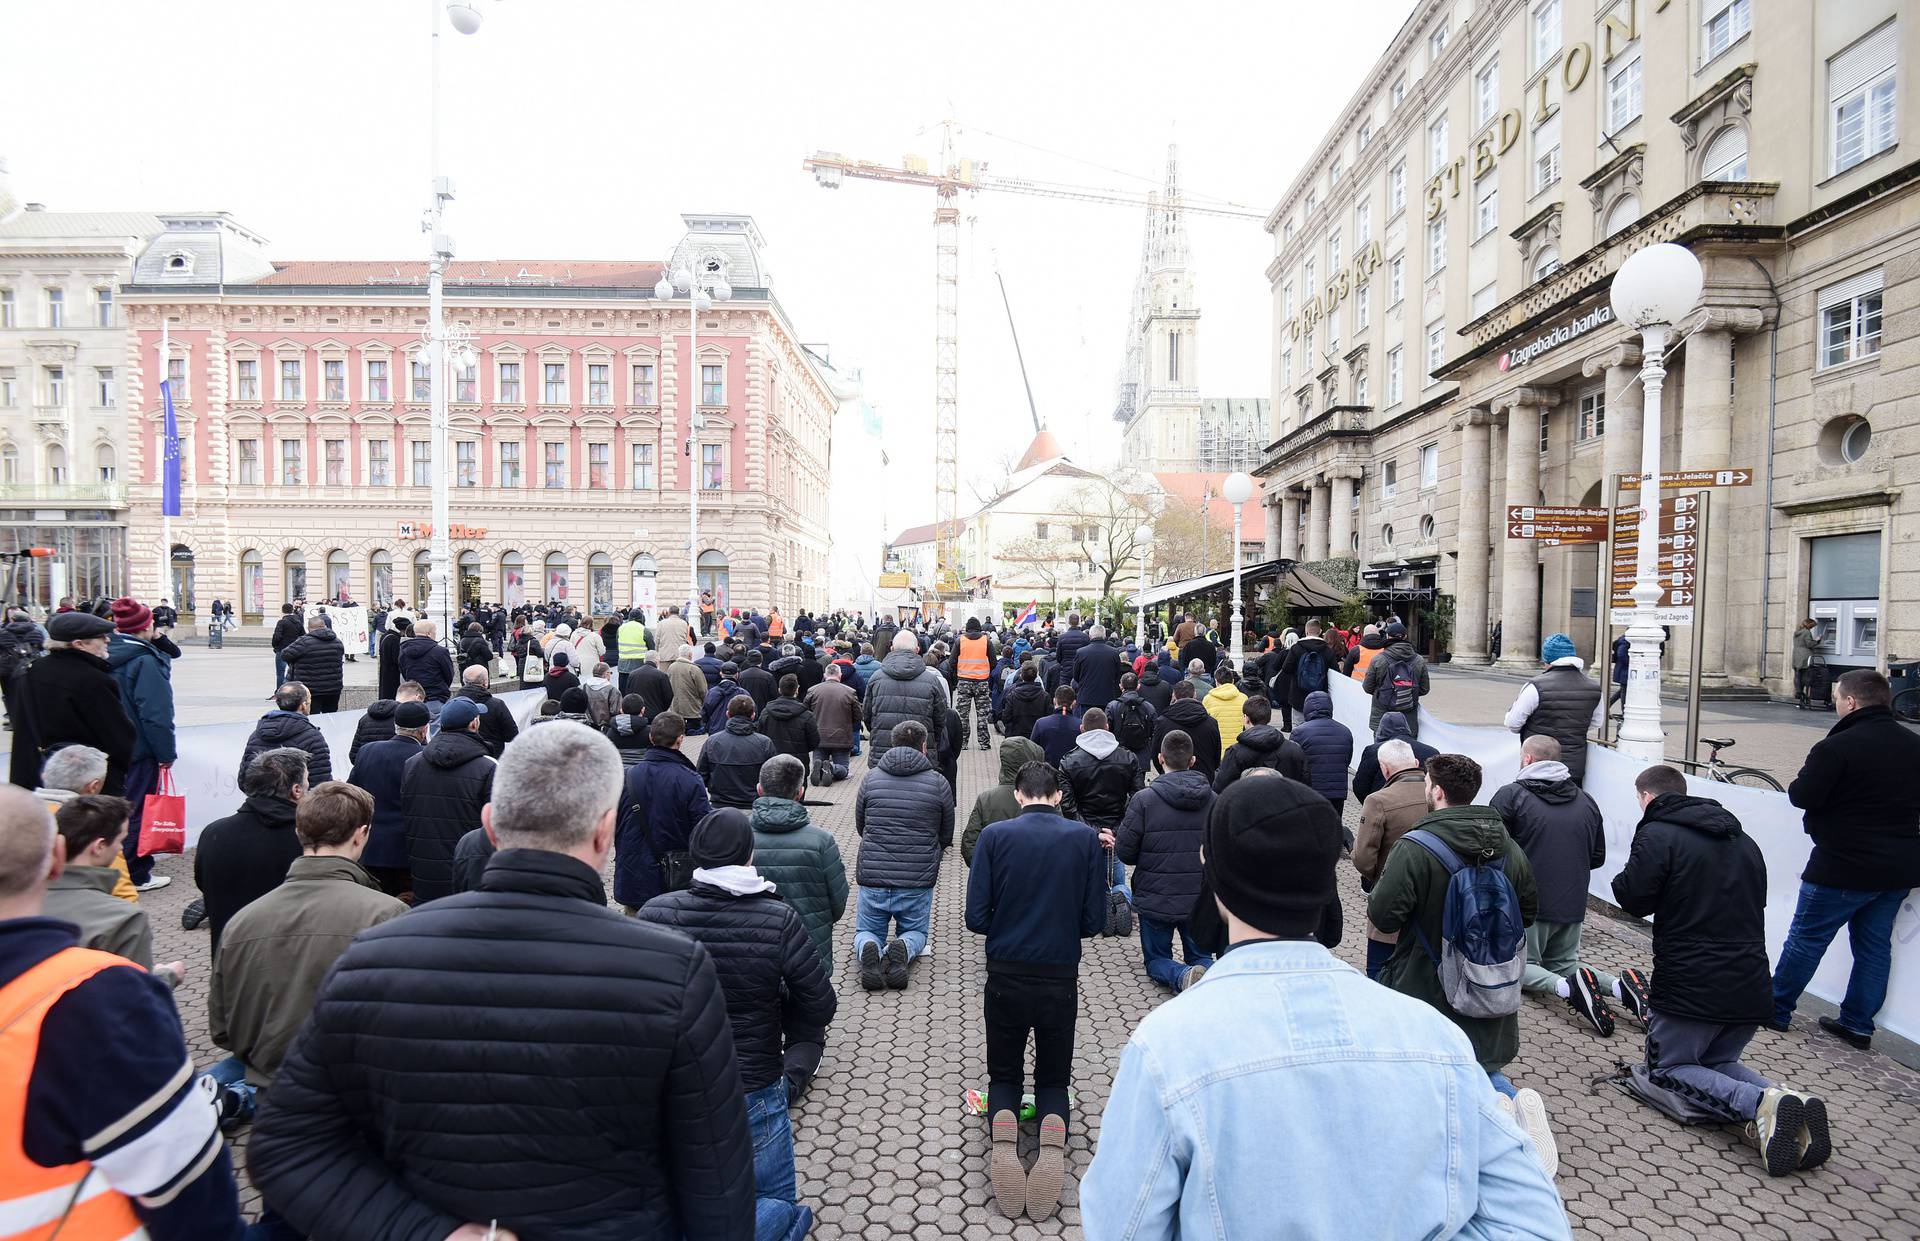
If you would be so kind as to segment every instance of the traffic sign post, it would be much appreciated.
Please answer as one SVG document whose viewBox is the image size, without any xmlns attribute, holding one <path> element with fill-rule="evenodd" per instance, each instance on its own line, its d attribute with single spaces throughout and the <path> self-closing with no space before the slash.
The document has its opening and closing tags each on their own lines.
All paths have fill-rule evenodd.
<svg viewBox="0 0 1920 1241">
<path fill-rule="evenodd" d="M 1724 470 L 1702 470 L 1662 472 L 1659 485 L 1662 490 L 1673 490 L 1751 485 L 1754 474 L 1752 467 L 1736 467 Z M 1643 478 L 1640 474 L 1623 474 L 1618 476 L 1618 487 L 1623 490 L 1637 490 L 1642 486 Z"/>
<path fill-rule="evenodd" d="M 1709 554 L 1709 491 L 1661 498 L 1656 515 L 1659 524 L 1657 580 L 1663 591 L 1654 611 L 1655 624 L 1688 626 L 1691 630 L 1684 749 L 1684 757 L 1690 762 L 1697 759 L 1704 624 L 1699 623 L 1706 607 L 1704 561 Z M 1642 506 L 1615 507 L 1602 568 L 1602 586 L 1610 598 L 1609 626 L 1632 626 L 1636 604 L 1630 592 L 1637 581 L 1638 562 L 1637 529 Z M 1602 742 L 1607 742 L 1610 715 L 1603 717 Z M 1622 489 L 1628 485 L 1623 476 L 1617 483 Z M 1675 475 L 1662 475 L 1663 488 L 1667 480 Z M 1716 473 L 1697 470 L 1689 475 Z M 1596 657 L 1603 645 L 1596 640 Z M 1722 485 L 1746 485 L 1744 481 Z M 1631 486 L 1638 491 L 1638 479 Z"/>
<path fill-rule="evenodd" d="M 1525 505 L 1507 506 L 1507 538 L 1542 541 L 1552 545 L 1575 543 L 1601 543 L 1606 541 L 1608 533 L 1606 509 L 1594 507 L 1556 507 Z"/>
</svg>

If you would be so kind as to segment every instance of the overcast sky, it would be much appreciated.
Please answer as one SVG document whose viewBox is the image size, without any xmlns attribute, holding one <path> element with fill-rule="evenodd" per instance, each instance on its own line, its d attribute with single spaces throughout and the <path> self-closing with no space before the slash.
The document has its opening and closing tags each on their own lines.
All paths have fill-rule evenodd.
<svg viewBox="0 0 1920 1241">
<path fill-rule="evenodd" d="M 817 148 L 889 163 L 910 152 L 937 157 L 941 119 L 963 123 L 962 152 L 1003 174 L 1144 192 L 1160 177 L 1169 140 L 1178 141 L 1187 190 L 1268 210 L 1411 9 L 1409 0 L 1026 3 L 656 3 L 651 0 L 480 0 L 487 20 L 477 36 L 443 35 L 443 168 L 459 189 L 448 223 L 460 258 L 662 258 L 680 237 L 680 212 L 749 212 L 768 240 L 776 292 L 804 340 L 828 344 L 836 364 L 859 367 L 886 423 L 896 496 L 930 483 L 934 265 L 931 191 L 866 182 L 824 191 L 799 166 Z M 58 210 L 225 209 L 268 238 L 276 259 L 421 257 L 428 123 L 428 0 L 0 0 L 0 47 L 10 49 L 0 143 L 20 195 Z M 1040 413 L 1077 458 L 1101 464 L 1117 455 L 1111 414 L 1144 218 L 1140 209 L 988 193 L 963 200 L 960 367 L 963 480 L 1031 438 L 1031 422 L 993 272 L 1004 274 Z M 1262 270 L 1274 251 L 1258 220 L 1189 218 L 1201 309 L 1200 384 L 1205 396 L 1268 396 L 1272 302 Z"/>
</svg>

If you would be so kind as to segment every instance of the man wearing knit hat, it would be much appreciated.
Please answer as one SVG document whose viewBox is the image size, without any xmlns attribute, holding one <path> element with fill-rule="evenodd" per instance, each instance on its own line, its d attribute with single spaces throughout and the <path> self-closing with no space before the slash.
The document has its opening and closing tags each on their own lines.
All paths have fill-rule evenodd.
<svg viewBox="0 0 1920 1241">
<path fill-rule="evenodd" d="M 140 851 L 141 825 L 146 797 L 156 790 L 161 772 L 175 761 L 174 702 L 170 676 L 171 656 L 178 654 L 178 647 L 155 633 L 150 609 L 132 598 L 120 598 L 110 606 L 115 630 L 106 653 L 127 715 L 133 722 L 136 736 L 123 795 L 133 810 L 123 850 L 131 880 L 138 891 L 154 890 L 171 882 L 167 876 L 155 876 L 153 858 Z"/>
<path fill-rule="evenodd" d="M 417 905 L 453 893 L 456 849 L 464 834 L 482 825 L 481 810 L 491 799 L 495 763 L 478 734 L 480 707 L 470 698 L 453 698 L 439 711 L 438 730 L 423 750 L 406 761 L 401 781 L 401 809 L 408 845 L 408 866 Z"/>
<path fill-rule="evenodd" d="M 1565 1239 L 1571 1235 L 1558 1196 L 1492 1089 L 1463 1033 L 1432 1008 L 1369 982 L 1312 939 L 1326 904 L 1336 896 L 1334 870 L 1343 843 L 1340 823 L 1326 799 L 1292 780 L 1237 781 L 1220 796 L 1206 833 L 1203 870 L 1228 932 L 1229 948 L 1201 980 L 1147 1016 L 1129 1039 L 1104 1113 L 1099 1149 L 1079 1191 L 1086 1235 L 1158 1239 L 1271 1231 L 1277 1218 L 1299 1236 L 1480 1235 Z M 1350 1188 L 1355 1167 L 1393 1168 L 1392 1195 L 1353 1194 Z M 1289 1116 L 1294 1124 L 1285 1159 L 1274 1160 L 1271 1135 L 1247 1118 Z"/>
<path fill-rule="evenodd" d="M 1602 727 L 1604 693 L 1600 683 L 1587 675 L 1571 639 L 1564 633 L 1551 634 L 1543 643 L 1541 657 L 1545 670 L 1523 687 L 1505 718 L 1506 727 L 1524 740 L 1536 736 L 1547 736 L 1559 743 L 1560 757 L 1577 785 L 1583 780 L 1588 732 Z"/>
</svg>

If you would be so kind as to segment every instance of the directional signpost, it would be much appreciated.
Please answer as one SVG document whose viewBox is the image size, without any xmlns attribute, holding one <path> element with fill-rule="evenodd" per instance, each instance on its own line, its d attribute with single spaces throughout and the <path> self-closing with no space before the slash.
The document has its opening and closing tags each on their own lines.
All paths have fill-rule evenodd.
<svg viewBox="0 0 1920 1241">
<path fill-rule="evenodd" d="M 1661 490 L 1682 490 L 1703 488 L 1750 485 L 1754 476 L 1753 470 L 1747 466 L 1723 470 L 1700 470 L 1665 472 L 1660 477 Z M 1643 479 L 1637 474 L 1621 474 L 1617 483 L 1621 489 L 1636 490 L 1640 488 Z"/>
<path fill-rule="evenodd" d="M 1554 544 L 1581 543 L 1601 543 L 1607 540 L 1607 509 L 1595 507 L 1507 506 L 1507 538 L 1544 541 Z"/>
<path fill-rule="evenodd" d="M 1660 501 L 1657 520 L 1658 550 L 1657 579 L 1664 592 L 1656 607 L 1656 620 L 1663 625 L 1692 625 L 1699 584 L 1699 558 L 1704 521 L 1705 496 L 1697 494 L 1666 496 Z M 1635 603 L 1630 592 L 1637 579 L 1640 505 L 1615 508 L 1611 563 L 1610 622 L 1618 627 L 1632 624 Z"/>
</svg>

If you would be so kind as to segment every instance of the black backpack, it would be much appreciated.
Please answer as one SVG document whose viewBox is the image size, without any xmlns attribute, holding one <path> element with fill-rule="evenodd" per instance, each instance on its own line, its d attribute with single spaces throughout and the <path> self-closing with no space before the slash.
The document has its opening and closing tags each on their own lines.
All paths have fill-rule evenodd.
<svg viewBox="0 0 1920 1241">
<path fill-rule="evenodd" d="M 1305 647 L 1301 652 L 1295 668 L 1295 686 L 1303 692 L 1308 693 L 1327 690 L 1327 648 L 1321 645 Z"/>
<path fill-rule="evenodd" d="M 1117 740 L 1127 749 L 1137 753 L 1150 744 L 1153 734 L 1153 711 L 1150 705 L 1137 696 L 1132 698 L 1122 697 L 1115 705 L 1114 717 L 1110 722 L 1111 728 Z"/>
<path fill-rule="evenodd" d="M 1405 712 L 1414 707 L 1418 697 L 1417 680 L 1412 662 L 1408 660 L 1393 660 L 1388 665 L 1386 674 L 1375 691 L 1374 702 L 1385 710 Z"/>
</svg>

